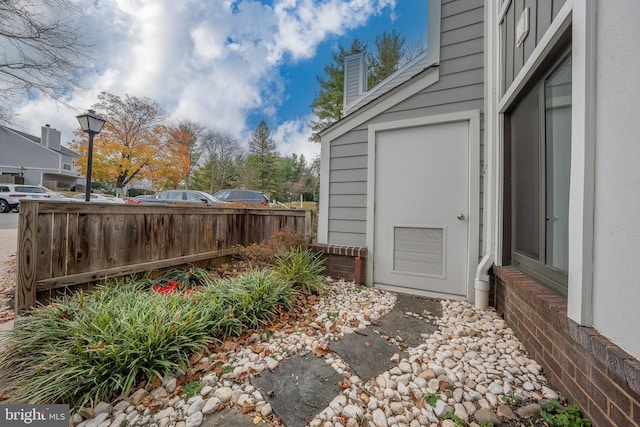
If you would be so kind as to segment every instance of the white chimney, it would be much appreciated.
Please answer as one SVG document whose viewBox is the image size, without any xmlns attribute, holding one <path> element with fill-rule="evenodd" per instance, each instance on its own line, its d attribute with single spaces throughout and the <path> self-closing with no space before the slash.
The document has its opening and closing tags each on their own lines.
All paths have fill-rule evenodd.
<svg viewBox="0 0 640 427">
<path fill-rule="evenodd" d="M 348 106 L 360 96 L 367 91 L 367 69 L 366 56 L 364 52 L 358 52 L 344 58 L 344 80 L 343 111 L 346 110 Z"/>
<path fill-rule="evenodd" d="M 55 129 L 56 128 L 51 128 L 49 124 L 44 125 L 46 126 L 41 127 L 41 144 L 46 147 L 56 150 L 61 150 L 61 132 Z"/>
</svg>

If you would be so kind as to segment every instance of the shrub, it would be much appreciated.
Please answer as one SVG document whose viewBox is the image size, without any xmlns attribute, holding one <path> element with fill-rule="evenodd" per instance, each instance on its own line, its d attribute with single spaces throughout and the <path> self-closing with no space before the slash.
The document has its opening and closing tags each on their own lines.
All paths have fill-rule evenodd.
<svg viewBox="0 0 640 427">
<path fill-rule="evenodd" d="M 204 286 L 198 293 L 176 292 L 160 293 L 151 291 L 154 281 L 147 275 L 140 279 L 112 281 L 90 294 L 80 292 L 33 311 L 30 316 L 19 318 L 5 340 L 7 347 L 0 355 L 0 370 L 9 389 L 10 402 L 38 404 L 67 402 L 74 410 L 89 403 L 107 399 L 117 394 L 126 395 L 134 385 L 143 380 L 151 381 L 186 370 L 191 354 L 208 348 L 209 344 L 228 335 L 239 335 L 248 327 L 255 328 L 267 323 L 282 310 L 292 308 L 295 292 L 286 280 L 272 272 L 254 270 L 236 278 L 213 283 L 203 279 Z"/>
<path fill-rule="evenodd" d="M 9 334 L 8 347 L 0 356 L 0 368 L 4 373 L 11 390 L 11 399 L 17 402 L 36 403 L 69 403 L 73 409 L 105 398 L 115 393 L 125 394 L 142 378 L 151 381 L 177 371 L 182 371 L 187 367 L 189 354 L 206 348 L 213 339 L 208 333 L 211 320 L 192 300 L 179 294 L 167 295 L 138 291 L 132 288 L 117 286 L 104 286 L 88 296 L 80 292 L 65 300 L 60 300 L 52 305 L 34 311 L 30 316 L 19 319 Z"/>
<path fill-rule="evenodd" d="M 305 241 L 303 236 L 288 230 L 280 230 L 272 234 L 270 238 L 260 243 L 255 243 L 245 247 L 240 246 L 238 249 L 239 255 L 243 260 L 260 264 L 273 264 L 278 254 L 287 252 L 293 248 L 305 247 Z"/>
<path fill-rule="evenodd" d="M 301 289 L 305 292 L 317 293 L 324 290 L 324 278 L 320 275 L 324 269 L 324 262 L 320 256 L 307 249 L 303 249 L 299 247 L 293 249 L 287 253 L 282 253 L 278 255 L 274 267 L 275 272 L 293 286 Z"/>
<path fill-rule="evenodd" d="M 284 309 L 292 309 L 295 294 L 289 283 L 269 270 L 252 270 L 235 278 L 220 280 L 216 285 L 205 288 L 202 293 L 203 300 L 209 309 L 214 319 L 214 334 L 219 335 L 241 335 L 245 326 L 256 328 L 267 323 Z"/>
</svg>

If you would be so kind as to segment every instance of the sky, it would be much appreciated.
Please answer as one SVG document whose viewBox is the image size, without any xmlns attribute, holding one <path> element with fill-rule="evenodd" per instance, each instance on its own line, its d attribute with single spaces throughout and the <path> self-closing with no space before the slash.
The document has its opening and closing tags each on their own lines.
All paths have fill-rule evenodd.
<svg viewBox="0 0 640 427">
<path fill-rule="evenodd" d="M 374 49 L 376 35 L 396 29 L 406 38 L 406 43 L 421 43 L 426 46 L 427 0 L 122 0 L 70 0 L 78 6 L 77 24 L 87 41 L 94 45 L 93 57 L 78 77 L 79 88 L 59 96 L 59 102 L 44 98 L 26 99 L 15 111 L 18 115 L 17 129 L 39 136 L 41 126 L 47 124 L 61 131 L 63 143 L 71 140 L 78 125 L 75 116 L 90 108 L 97 100 L 98 93 L 105 91 L 120 96 L 148 97 L 159 102 L 170 121 L 188 119 L 233 136 L 244 148 L 261 119 L 268 124 L 280 155 L 303 154 L 308 161 L 319 155 L 320 145 L 309 141 L 313 116 L 310 105 L 320 88 L 316 76 L 324 76 L 323 68 L 332 61 L 331 55 L 339 45 L 348 47 L 355 35 Z"/>
</svg>

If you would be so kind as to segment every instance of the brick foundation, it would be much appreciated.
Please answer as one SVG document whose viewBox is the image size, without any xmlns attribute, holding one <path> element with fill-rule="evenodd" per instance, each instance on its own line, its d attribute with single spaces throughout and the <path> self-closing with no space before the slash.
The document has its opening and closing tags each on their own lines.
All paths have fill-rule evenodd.
<svg viewBox="0 0 640 427">
<path fill-rule="evenodd" d="M 336 278 L 340 278 L 349 281 L 354 281 L 359 284 L 366 284 L 366 271 L 367 249 L 360 247 L 320 244 L 311 244 L 310 249 L 320 254 L 325 261 L 325 270 L 323 274 Z M 361 265 L 359 281 L 356 273 L 356 261 L 359 257 Z"/>
<path fill-rule="evenodd" d="M 512 267 L 494 267 L 496 308 L 535 360 L 542 365 L 548 380 L 572 403 L 577 403 L 585 416 L 590 419 L 595 427 L 624 426 L 640 426 L 640 362 L 598 333 L 595 329 L 581 326 L 567 318 L 567 305 L 566 298 L 545 287 Z"/>
</svg>

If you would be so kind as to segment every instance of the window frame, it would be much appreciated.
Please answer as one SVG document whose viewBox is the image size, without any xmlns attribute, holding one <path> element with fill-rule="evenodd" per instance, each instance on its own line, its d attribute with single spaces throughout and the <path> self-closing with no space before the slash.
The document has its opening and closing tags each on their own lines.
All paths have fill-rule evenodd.
<svg viewBox="0 0 640 427">
<path fill-rule="evenodd" d="M 561 49 L 558 54 L 553 56 L 545 70 L 530 80 L 531 83 L 521 90 L 517 98 L 504 113 L 504 124 L 503 128 L 505 143 L 508 147 L 508 160 L 505 164 L 505 175 L 509 186 L 508 190 L 509 198 L 504 218 L 509 218 L 509 233 L 508 237 L 509 249 L 509 263 L 526 274 L 564 295 L 568 293 L 568 273 L 547 265 L 547 229 L 546 218 L 547 193 L 546 182 L 547 178 L 546 141 L 547 130 L 546 115 L 546 102 L 545 88 L 548 80 L 573 53 L 570 45 Z M 537 259 L 523 253 L 516 251 L 516 209 L 515 184 L 514 180 L 516 163 L 514 157 L 511 116 L 516 108 L 520 106 L 523 100 L 532 95 L 532 91 L 537 91 L 538 149 L 538 231 L 538 254 Z"/>
</svg>

